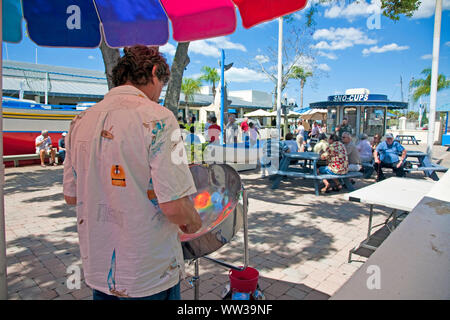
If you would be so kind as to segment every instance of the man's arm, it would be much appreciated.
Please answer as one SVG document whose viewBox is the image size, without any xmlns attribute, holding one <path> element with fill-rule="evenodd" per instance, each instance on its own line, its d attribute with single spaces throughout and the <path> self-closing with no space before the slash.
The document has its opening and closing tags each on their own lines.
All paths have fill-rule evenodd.
<svg viewBox="0 0 450 320">
<path fill-rule="evenodd" d="M 407 150 L 405 149 L 403 149 L 401 157 L 397 165 L 397 169 L 398 168 L 401 166 L 402 166 L 403 163 L 406 158 Z"/>
<path fill-rule="evenodd" d="M 199 215 L 194 207 L 193 203 L 188 196 L 182 198 L 164 203 L 160 203 L 159 205 L 162 211 L 168 219 L 172 223 L 179 225 L 181 230 L 186 233 L 194 233 L 202 227 L 202 222 Z"/>
<path fill-rule="evenodd" d="M 67 204 L 72 205 L 76 205 L 77 201 L 76 190 L 76 174 L 75 170 L 72 165 L 72 160 L 71 147 L 67 142 L 66 145 L 67 149 L 64 163 L 63 180 L 63 190 L 64 198 Z M 70 140 L 70 130 L 66 139 L 68 143 Z"/>
</svg>

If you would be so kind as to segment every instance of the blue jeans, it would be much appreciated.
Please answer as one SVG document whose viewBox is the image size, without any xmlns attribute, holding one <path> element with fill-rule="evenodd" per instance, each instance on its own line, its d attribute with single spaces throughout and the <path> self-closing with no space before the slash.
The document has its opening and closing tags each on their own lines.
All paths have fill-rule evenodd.
<svg viewBox="0 0 450 320">
<path fill-rule="evenodd" d="M 328 166 L 322 166 L 317 169 L 319 169 L 319 173 L 322 174 L 329 174 L 338 176 L 337 174 L 332 171 L 331 170 Z"/>
<path fill-rule="evenodd" d="M 93 289 L 93 300 L 181 300 L 180 289 L 180 282 L 178 284 L 166 290 L 150 296 L 136 298 L 116 297 L 118 296 L 109 295 L 97 290 Z"/>
</svg>

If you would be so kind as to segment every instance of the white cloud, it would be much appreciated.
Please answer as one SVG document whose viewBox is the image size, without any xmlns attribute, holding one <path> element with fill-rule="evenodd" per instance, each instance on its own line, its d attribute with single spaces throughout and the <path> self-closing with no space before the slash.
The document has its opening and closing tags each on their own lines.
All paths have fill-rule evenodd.
<svg viewBox="0 0 450 320">
<path fill-rule="evenodd" d="M 221 49 L 236 50 L 247 52 L 246 46 L 238 43 L 234 43 L 230 41 L 225 37 L 220 37 L 216 38 L 194 41 L 190 42 L 189 51 L 195 53 L 206 56 L 215 57 L 220 57 L 221 53 L 220 52 Z"/>
<path fill-rule="evenodd" d="M 434 16 L 435 11 L 435 7 L 436 1 L 434 0 L 421 0 L 421 3 L 417 11 L 413 14 L 412 19 L 416 19 L 427 18 Z M 442 9 L 445 10 L 450 10 L 450 0 L 443 0 Z"/>
<path fill-rule="evenodd" d="M 242 68 L 238 68 L 232 67 L 232 68 L 225 72 L 225 79 L 226 81 L 242 83 L 246 82 L 261 81 L 268 81 L 268 78 L 262 73 L 249 69 L 246 67 Z"/>
<path fill-rule="evenodd" d="M 269 60 L 269 58 L 267 56 L 263 55 L 256 55 L 255 58 L 256 61 L 262 64 L 268 62 Z"/>
<path fill-rule="evenodd" d="M 400 46 L 395 43 L 392 43 L 392 44 L 381 46 L 383 47 L 374 46 L 368 49 L 367 48 L 362 50 L 363 55 L 366 56 L 367 56 L 372 53 L 382 53 L 390 51 L 400 51 L 409 49 L 409 46 Z"/>
<path fill-rule="evenodd" d="M 216 44 L 218 48 L 223 49 L 239 50 L 245 52 L 247 52 L 247 50 L 245 46 L 241 44 L 237 43 L 234 43 L 228 40 L 226 37 L 222 36 L 223 37 L 218 37 L 205 40 L 207 41 Z"/>
<path fill-rule="evenodd" d="M 445 44 L 445 45 L 450 47 L 450 41 L 447 41 Z"/>
<path fill-rule="evenodd" d="M 169 43 L 168 43 L 163 46 L 160 46 L 159 49 L 160 52 L 166 54 L 173 56 L 174 56 L 176 51 L 176 47 L 173 45 Z"/>
<path fill-rule="evenodd" d="M 89 54 L 88 59 L 93 60 L 96 58 L 92 55 L 90 55 Z"/>
<path fill-rule="evenodd" d="M 425 60 L 432 59 L 432 54 L 426 54 L 422 56 L 421 55 L 421 59 Z"/>
<path fill-rule="evenodd" d="M 342 50 L 351 47 L 355 45 L 372 45 L 378 42 L 377 40 L 371 39 L 362 31 L 358 29 L 352 27 L 348 28 L 335 28 L 331 27 L 330 29 L 319 29 L 314 32 L 313 37 L 314 40 L 323 40 L 311 46 L 313 49 L 326 50 Z"/>
<path fill-rule="evenodd" d="M 327 58 L 331 60 L 336 60 L 337 58 L 337 56 L 333 53 L 329 52 L 331 53 L 322 52 L 324 51 L 319 51 L 318 53 L 319 55 Z"/>
<path fill-rule="evenodd" d="M 381 13 L 381 2 L 378 0 L 374 0 L 369 3 L 364 0 L 356 2 L 353 2 L 347 5 L 345 3 L 337 4 L 332 5 L 329 9 L 325 10 L 324 16 L 328 18 L 344 18 L 351 22 L 359 17 L 363 17 L 371 15 L 375 13 Z"/>
<path fill-rule="evenodd" d="M 331 19 L 338 18 L 344 18 L 351 22 L 357 18 L 362 17 L 367 17 L 375 13 L 381 13 L 381 0 L 361 0 L 347 4 L 343 1 L 337 4 L 333 4 L 332 6 L 325 10 L 324 16 Z M 421 3 L 417 11 L 413 14 L 412 19 L 428 18 L 433 16 L 435 12 L 435 0 L 421 0 Z M 443 0 L 443 10 L 450 10 L 450 0 Z"/>
<path fill-rule="evenodd" d="M 298 58 L 296 63 L 294 65 L 302 68 L 306 71 L 308 72 L 312 72 L 315 65 L 315 62 L 313 57 L 303 55 Z"/>
<path fill-rule="evenodd" d="M 324 71 L 329 71 L 332 69 L 326 64 L 319 64 L 318 66 L 317 64 L 317 68 Z"/>
</svg>

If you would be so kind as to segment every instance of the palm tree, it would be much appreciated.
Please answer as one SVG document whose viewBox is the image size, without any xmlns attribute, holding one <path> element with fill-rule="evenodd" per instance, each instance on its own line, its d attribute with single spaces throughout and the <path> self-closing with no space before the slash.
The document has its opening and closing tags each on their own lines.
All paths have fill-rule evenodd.
<svg viewBox="0 0 450 320">
<path fill-rule="evenodd" d="M 212 85 L 212 89 L 214 99 L 215 97 L 216 91 L 215 93 L 216 84 L 220 79 L 217 69 L 206 66 L 205 66 L 201 69 L 203 73 L 203 74 L 199 79 L 208 83 L 211 83 Z"/>
<path fill-rule="evenodd" d="M 430 95 L 431 81 L 431 68 L 426 68 L 420 73 L 425 75 L 425 79 L 415 79 L 410 82 L 410 87 L 415 89 L 413 93 L 413 99 L 415 103 L 421 97 Z M 445 76 L 441 74 L 438 77 L 438 91 L 450 87 L 450 80 L 447 80 Z"/>
<path fill-rule="evenodd" d="M 303 108 L 303 92 L 304 86 L 308 77 L 312 77 L 313 76 L 312 72 L 306 71 L 302 68 L 298 66 L 294 66 L 291 71 L 291 72 L 288 76 L 289 79 L 293 79 L 300 80 L 301 98 L 300 96 L 301 103 L 300 107 Z"/>
<path fill-rule="evenodd" d="M 194 95 L 200 91 L 201 79 L 183 78 L 182 84 L 181 86 L 181 90 L 185 96 L 186 104 L 185 116 L 188 117 L 189 113 L 189 104 L 194 102 Z"/>
</svg>

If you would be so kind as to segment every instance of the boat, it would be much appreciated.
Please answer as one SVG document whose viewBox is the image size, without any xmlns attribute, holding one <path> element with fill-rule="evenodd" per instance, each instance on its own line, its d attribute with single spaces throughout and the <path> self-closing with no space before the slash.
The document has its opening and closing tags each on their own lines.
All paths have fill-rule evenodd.
<svg viewBox="0 0 450 320">
<path fill-rule="evenodd" d="M 60 138 L 62 133 L 68 131 L 73 118 L 94 103 L 90 103 L 84 102 L 79 105 L 49 105 L 38 103 L 32 100 L 19 99 L 10 97 L 2 97 L 3 117 L 3 139 L 4 155 L 15 155 L 35 153 L 35 138 L 40 135 L 42 130 L 48 130 L 53 146 L 56 147 Z"/>
</svg>

